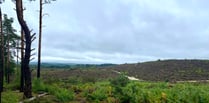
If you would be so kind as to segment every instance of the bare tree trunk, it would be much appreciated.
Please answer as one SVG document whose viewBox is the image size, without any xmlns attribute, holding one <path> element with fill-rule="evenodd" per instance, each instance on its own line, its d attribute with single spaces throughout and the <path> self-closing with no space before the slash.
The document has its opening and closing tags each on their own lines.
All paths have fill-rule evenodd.
<svg viewBox="0 0 209 103">
<path fill-rule="evenodd" d="M 24 79 L 24 69 L 23 65 L 24 53 L 24 48 L 23 50 L 24 46 L 24 33 L 22 27 L 21 30 L 21 68 L 20 81 L 20 92 L 23 92 L 24 88 L 24 82 L 25 84 Z M 22 15 L 21 16 L 23 20 L 23 5 L 21 0 L 21 13 Z"/>
<path fill-rule="evenodd" d="M 24 48 L 23 50 L 24 46 L 24 33 L 22 29 L 21 30 L 21 68 L 20 81 L 20 92 L 23 92 L 24 88 L 24 69 L 23 65 L 24 53 Z"/>
<path fill-rule="evenodd" d="M 22 16 L 23 14 L 22 15 L 22 10 L 21 6 L 22 0 L 16 0 L 16 10 L 17 16 L 19 23 L 21 26 L 24 32 L 25 36 L 25 40 L 26 44 L 25 49 L 25 53 L 24 58 L 22 63 L 24 70 L 25 78 L 24 78 L 25 80 L 24 95 L 27 99 L 28 98 L 32 97 L 32 90 L 31 92 L 32 87 L 31 78 L 31 74 L 29 65 L 31 53 L 31 34 L 29 29 L 27 25 Z"/>
<path fill-rule="evenodd" d="M 41 57 L 41 47 L 42 33 L 42 3 L 43 5 L 42 0 L 40 0 L 40 6 L 39 19 L 39 39 L 38 52 L 38 63 L 37 74 L 37 78 L 40 78 L 40 71 Z"/>
<path fill-rule="evenodd" d="M 1 65 L 0 70 L 0 103 L 1 103 L 1 94 L 3 90 L 3 84 L 4 70 L 4 38 L 3 31 L 2 27 L 3 29 L 2 23 L 2 19 L 1 6 L 0 8 L 0 20 L 1 32 L 0 30 L 1 34 L 1 52 L 0 56 L 1 54 L 0 60 L 1 58 L 0 65 L 1 63 L 0 67 Z"/>
</svg>

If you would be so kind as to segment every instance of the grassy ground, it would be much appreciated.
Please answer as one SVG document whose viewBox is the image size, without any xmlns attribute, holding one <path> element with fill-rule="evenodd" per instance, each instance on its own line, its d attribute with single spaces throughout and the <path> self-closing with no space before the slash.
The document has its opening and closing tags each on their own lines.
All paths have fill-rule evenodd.
<svg viewBox="0 0 209 103">
<path fill-rule="evenodd" d="M 158 82 L 149 82 L 145 81 L 141 82 L 137 81 L 132 81 L 128 80 L 124 75 L 113 74 L 108 71 L 104 70 L 101 71 L 96 69 L 86 69 L 84 70 L 78 69 L 74 70 L 46 70 L 42 71 L 42 78 L 41 80 L 33 78 L 33 95 L 35 96 L 41 93 L 46 92 L 49 94 L 39 98 L 29 103 L 209 103 L 209 83 L 204 82 L 192 83 L 180 83 Z M 17 91 L 18 84 L 14 82 L 8 85 L 5 85 L 5 90 L 3 93 L 3 103 L 16 103 L 22 101 L 23 95 Z"/>
</svg>

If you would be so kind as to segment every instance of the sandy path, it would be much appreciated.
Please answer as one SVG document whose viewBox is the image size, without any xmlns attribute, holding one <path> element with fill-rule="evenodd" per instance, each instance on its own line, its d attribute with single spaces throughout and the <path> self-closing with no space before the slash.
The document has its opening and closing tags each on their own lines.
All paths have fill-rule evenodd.
<svg viewBox="0 0 209 103">
<path fill-rule="evenodd" d="M 143 81 L 139 79 L 132 76 L 129 76 L 125 75 L 129 80 L 141 81 Z M 118 71 L 114 71 L 114 70 L 112 71 L 118 74 L 120 74 L 122 73 Z"/>
</svg>

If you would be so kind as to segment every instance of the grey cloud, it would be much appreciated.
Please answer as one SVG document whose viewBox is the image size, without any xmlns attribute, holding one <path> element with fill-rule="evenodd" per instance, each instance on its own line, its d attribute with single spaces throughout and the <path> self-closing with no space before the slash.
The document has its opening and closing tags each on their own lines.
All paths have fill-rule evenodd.
<svg viewBox="0 0 209 103">
<path fill-rule="evenodd" d="M 50 5 L 46 5 L 44 11 L 50 14 L 50 16 L 44 18 L 44 25 L 46 25 L 43 31 L 43 61 L 51 61 L 91 63 L 102 63 L 109 62 L 116 63 L 135 62 L 162 59 L 185 58 L 208 59 L 209 51 L 209 38 L 209 13 L 208 1 L 202 0 L 156 0 L 158 1 L 152 0 L 63 0 L 54 2 Z M 31 27 L 34 28 L 34 32 L 37 32 L 38 24 L 38 16 L 36 10 L 37 2 L 33 5 L 29 4 L 31 8 L 27 14 L 27 19 Z M 37 46 L 35 41 L 34 46 Z"/>
</svg>

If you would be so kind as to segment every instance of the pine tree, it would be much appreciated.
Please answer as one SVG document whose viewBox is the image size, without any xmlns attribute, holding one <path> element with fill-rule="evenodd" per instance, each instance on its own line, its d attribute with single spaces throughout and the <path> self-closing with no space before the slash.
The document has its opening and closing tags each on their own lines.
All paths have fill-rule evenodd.
<svg viewBox="0 0 209 103">
<path fill-rule="evenodd" d="M 41 49 L 42 35 L 42 17 L 44 16 L 43 11 L 43 5 L 45 4 L 49 4 L 52 2 L 50 1 L 55 1 L 57 0 L 44 0 L 44 3 L 43 0 L 40 0 L 39 5 L 40 10 L 39 13 L 39 35 L 38 50 L 38 59 L 37 74 L 37 78 L 40 78 L 40 72 L 41 58 Z"/>
</svg>

